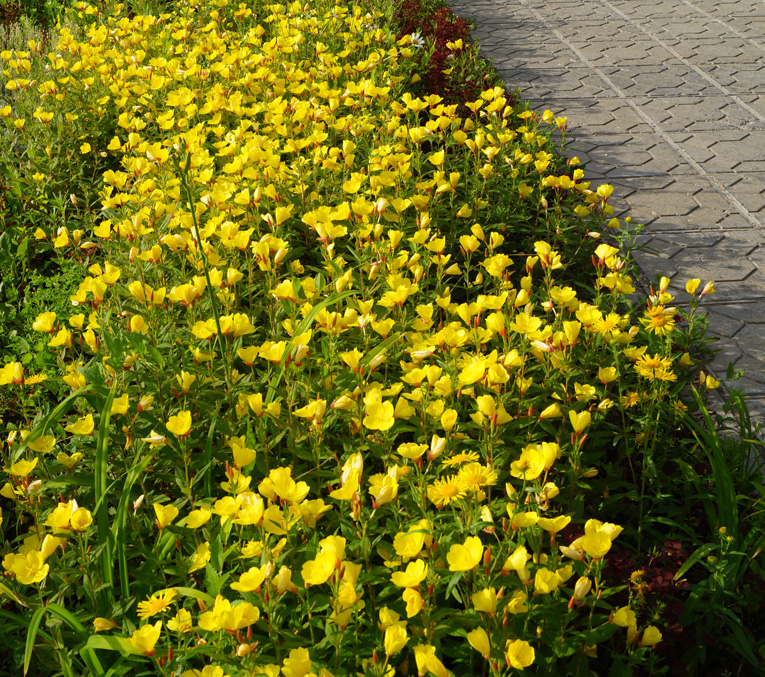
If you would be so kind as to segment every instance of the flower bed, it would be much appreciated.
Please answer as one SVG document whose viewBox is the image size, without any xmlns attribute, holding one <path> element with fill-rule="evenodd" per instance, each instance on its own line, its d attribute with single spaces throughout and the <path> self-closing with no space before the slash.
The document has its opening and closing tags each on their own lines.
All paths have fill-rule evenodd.
<svg viewBox="0 0 765 677">
<path fill-rule="evenodd" d="M 35 237 L 33 245 L 79 275 L 71 315 L 48 309 L 36 315 L 32 328 L 46 343 L 38 360 L 13 355 L 0 370 L 6 405 L 4 606 L 0 614 L 18 665 L 35 664 L 40 674 L 286 675 L 509 674 L 515 670 L 653 669 L 667 626 L 656 611 L 662 602 L 637 593 L 649 570 L 614 567 L 629 546 L 639 559 L 651 554 L 665 517 L 654 505 L 664 467 L 676 461 L 687 407 L 680 398 L 704 340 L 697 304 L 714 286 L 688 282 L 688 312 L 677 311 L 663 281 L 642 311 L 626 298 L 634 291 L 627 261 L 616 247 L 598 241 L 602 227 L 620 228 L 608 203 L 609 185 L 591 191 L 582 169 L 561 159 L 553 144 L 565 120 L 527 110 L 495 86 L 464 102 L 465 116 L 436 94 L 412 94 L 422 61 L 412 36 L 393 29 L 389 16 L 349 4 L 244 5 L 221 0 L 154 16 L 81 3 L 50 56 L 38 49 L 2 54 L 10 103 L 3 108 L 9 189 L 25 210 L 15 229 Z"/>
</svg>

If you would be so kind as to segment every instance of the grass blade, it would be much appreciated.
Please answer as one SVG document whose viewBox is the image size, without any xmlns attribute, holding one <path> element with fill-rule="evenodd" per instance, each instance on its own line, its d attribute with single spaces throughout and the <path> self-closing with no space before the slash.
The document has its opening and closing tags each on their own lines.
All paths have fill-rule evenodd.
<svg viewBox="0 0 765 677">
<path fill-rule="evenodd" d="M 31 617 L 27 631 L 25 646 L 23 668 L 23 674 L 26 675 L 29 669 L 30 664 L 35 642 L 41 622 L 46 610 L 46 607 L 38 607 Z"/>
</svg>

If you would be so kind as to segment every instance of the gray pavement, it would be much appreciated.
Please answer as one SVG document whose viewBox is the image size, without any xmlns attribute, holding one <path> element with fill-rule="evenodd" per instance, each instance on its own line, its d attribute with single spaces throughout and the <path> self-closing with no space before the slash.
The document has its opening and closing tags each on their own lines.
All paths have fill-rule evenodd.
<svg viewBox="0 0 765 677">
<path fill-rule="evenodd" d="M 584 163 L 593 187 L 606 182 L 615 186 L 612 202 L 619 216 L 632 216 L 634 223 L 646 224 L 637 259 L 648 281 L 660 274 L 670 277 L 679 301 L 685 298 L 684 286 L 687 279 L 714 280 L 717 293 L 704 299 L 717 348 L 722 349 L 709 370 L 724 383 L 729 362 L 746 374 L 733 385 L 747 392 L 753 417 L 765 421 L 765 113 L 765 0 L 450 0 L 454 12 L 477 23 L 473 35 L 511 89 L 519 88 L 534 110 L 548 109 L 569 119 L 569 155 L 576 154 Z"/>
</svg>

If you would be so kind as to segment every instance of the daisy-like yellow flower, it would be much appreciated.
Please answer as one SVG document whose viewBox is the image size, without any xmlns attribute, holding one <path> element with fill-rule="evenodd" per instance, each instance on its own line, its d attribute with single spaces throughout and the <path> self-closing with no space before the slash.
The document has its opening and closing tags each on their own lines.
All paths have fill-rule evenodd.
<svg viewBox="0 0 765 677">
<path fill-rule="evenodd" d="M 479 461 L 479 455 L 475 452 L 462 452 L 443 460 L 443 465 L 448 467 Z"/>
<path fill-rule="evenodd" d="M 455 501 L 464 497 L 466 492 L 461 485 L 457 475 L 451 475 L 444 479 L 436 480 L 432 485 L 428 486 L 427 491 L 428 498 L 438 507 L 446 506 Z"/>
<path fill-rule="evenodd" d="M 629 408 L 635 406 L 640 403 L 641 399 L 642 399 L 640 393 L 633 391 L 628 391 L 625 395 L 620 398 L 620 403 L 623 408 Z"/>
<path fill-rule="evenodd" d="M 657 378 L 657 372 L 662 371 L 671 371 L 672 362 L 670 358 L 662 357 L 658 355 L 649 356 L 643 355 L 636 360 L 634 366 L 639 375 L 650 380 Z"/>
<path fill-rule="evenodd" d="M 654 333 L 660 336 L 675 329 L 675 320 L 676 308 L 671 308 L 667 309 L 662 305 L 657 305 L 646 311 L 645 317 L 639 319 L 648 332 Z"/>
<path fill-rule="evenodd" d="M 139 603 L 137 607 L 138 617 L 143 621 L 164 611 L 169 607 L 173 600 L 177 595 L 177 591 L 173 588 L 169 588 L 155 593 L 144 601 Z"/>
<path fill-rule="evenodd" d="M 477 492 L 486 486 L 490 486 L 496 483 L 497 479 L 497 473 L 489 467 L 484 466 L 479 463 L 470 463 L 460 468 L 458 475 L 458 482 L 465 492 Z"/>
</svg>

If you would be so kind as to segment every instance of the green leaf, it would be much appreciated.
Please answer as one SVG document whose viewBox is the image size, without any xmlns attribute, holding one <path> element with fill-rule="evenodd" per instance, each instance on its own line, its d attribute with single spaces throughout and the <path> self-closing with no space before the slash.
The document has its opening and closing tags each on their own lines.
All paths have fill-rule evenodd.
<svg viewBox="0 0 765 677">
<path fill-rule="evenodd" d="M 28 672 L 36 639 L 41 622 L 46 610 L 46 607 L 38 607 L 31 617 L 27 631 L 25 646 L 23 668 L 24 676 Z"/>
</svg>

